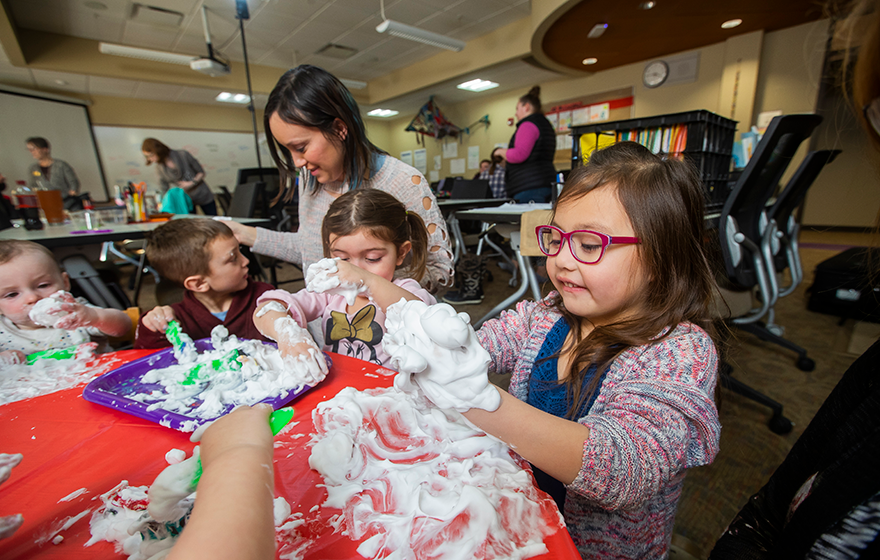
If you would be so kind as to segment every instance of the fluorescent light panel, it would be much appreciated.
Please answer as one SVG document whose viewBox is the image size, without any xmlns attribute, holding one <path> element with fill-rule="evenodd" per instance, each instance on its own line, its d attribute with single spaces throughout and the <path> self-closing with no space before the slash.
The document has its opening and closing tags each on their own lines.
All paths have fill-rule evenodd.
<svg viewBox="0 0 880 560">
<path fill-rule="evenodd" d="M 458 40 L 439 34 L 391 20 L 386 20 L 376 27 L 376 30 L 381 33 L 388 33 L 391 35 L 425 44 L 458 52 L 464 49 L 465 45 L 463 41 Z"/>
<path fill-rule="evenodd" d="M 386 118 L 394 116 L 400 113 L 398 111 L 387 109 L 378 108 L 368 112 L 367 115 L 375 117 Z"/>
<path fill-rule="evenodd" d="M 479 79 L 475 79 L 459 84 L 456 88 L 475 92 L 483 91 L 497 87 L 499 84 L 491 81 Z"/>
<path fill-rule="evenodd" d="M 243 104 L 249 103 L 250 99 L 248 95 L 240 93 L 236 94 L 228 92 L 222 92 L 215 97 L 216 102 L 217 101 L 230 103 Z"/>
</svg>

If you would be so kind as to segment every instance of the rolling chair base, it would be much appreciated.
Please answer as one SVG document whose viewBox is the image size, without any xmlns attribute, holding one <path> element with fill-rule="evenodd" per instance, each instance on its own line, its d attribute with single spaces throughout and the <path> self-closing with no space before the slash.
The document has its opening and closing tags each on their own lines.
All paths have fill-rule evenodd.
<svg viewBox="0 0 880 560">
<path fill-rule="evenodd" d="M 719 367 L 720 381 L 722 386 L 740 395 L 770 408 L 772 412 L 772 416 L 768 423 L 768 426 L 772 432 L 782 435 L 789 433 L 792 429 L 793 423 L 783 415 L 783 405 L 735 378 L 731 377 L 732 367 L 726 362 L 722 362 Z"/>
<path fill-rule="evenodd" d="M 750 323 L 735 323 L 731 323 L 741 330 L 751 333 L 761 340 L 774 343 L 797 353 L 796 367 L 802 371 L 813 371 L 815 368 L 815 361 L 807 357 L 807 351 L 803 348 L 782 337 L 775 334 L 768 330 L 764 324 L 760 322 Z"/>
</svg>

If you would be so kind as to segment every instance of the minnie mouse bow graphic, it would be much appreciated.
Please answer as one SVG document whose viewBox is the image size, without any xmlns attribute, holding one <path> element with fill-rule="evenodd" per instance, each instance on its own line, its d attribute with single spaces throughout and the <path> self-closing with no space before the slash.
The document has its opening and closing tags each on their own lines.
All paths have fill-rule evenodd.
<svg viewBox="0 0 880 560">
<path fill-rule="evenodd" d="M 344 345 L 345 355 L 363 359 L 364 352 L 368 349 L 370 353 L 369 361 L 381 365 L 377 358 L 376 345 L 382 340 L 383 332 L 379 324 L 374 321 L 376 310 L 375 306 L 370 304 L 358 311 L 350 322 L 345 312 L 331 311 L 331 317 L 326 326 L 326 340 L 330 342 L 334 353 L 339 353 L 340 342 Z"/>
</svg>

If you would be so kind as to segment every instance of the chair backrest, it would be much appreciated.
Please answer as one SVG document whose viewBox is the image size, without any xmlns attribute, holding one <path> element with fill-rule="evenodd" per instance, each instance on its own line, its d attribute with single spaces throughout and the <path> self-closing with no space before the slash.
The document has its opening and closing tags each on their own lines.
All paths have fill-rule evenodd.
<svg viewBox="0 0 880 560">
<path fill-rule="evenodd" d="M 242 184 L 252 182 L 262 181 L 268 184 L 273 184 L 277 185 L 279 181 L 279 170 L 276 168 L 240 168 L 237 173 L 237 184 Z"/>
<path fill-rule="evenodd" d="M 62 259 L 62 265 L 70 278 L 92 304 L 100 307 L 124 310 L 131 307 L 131 303 L 121 289 L 114 293 L 103 280 L 88 260 L 82 255 L 72 255 Z"/>
<path fill-rule="evenodd" d="M 777 222 L 782 229 L 794 211 L 803 201 L 809 188 L 813 183 L 826 164 L 831 163 L 842 150 L 820 150 L 809 153 L 776 199 L 768 213 L 769 217 Z"/>
<path fill-rule="evenodd" d="M 453 184 L 450 197 L 452 199 L 493 199 L 488 179 L 469 179 L 456 178 Z"/>
<path fill-rule="evenodd" d="M 237 185 L 229 204 L 228 215 L 231 217 L 248 218 L 254 217 L 258 199 L 265 190 L 265 183 L 257 182 L 251 182 Z"/>
<path fill-rule="evenodd" d="M 741 247 L 732 242 L 733 237 L 738 231 L 755 245 L 759 246 L 766 217 L 766 205 L 778 188 L 781 178 L 801 143 L 808 138 L 822 120 L 821 116 L 814 114 L 796 114 L 776 117 L 771 121 L 755 151 L 724 204 L 719 221 L 720 246 L 727 276 L 733 282 L 743 287 L 752 287 L 759 280 L 752 259 L 742 258 Z M 733 231 L 733 220 L 736 224 L 736 231 Z"/>
</svg>

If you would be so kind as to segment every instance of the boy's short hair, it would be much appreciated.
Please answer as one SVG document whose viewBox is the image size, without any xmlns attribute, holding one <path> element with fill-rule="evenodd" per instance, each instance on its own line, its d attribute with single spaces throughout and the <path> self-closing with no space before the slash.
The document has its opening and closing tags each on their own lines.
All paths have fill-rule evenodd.
<svg viewBox="0 0 880 560">
<path fill-rule="evenodd" d="M 175 219 L 162 225 L 147 235 L 146 253 L 151 266 L 162 276 L 182 286 L 186 277 L 210 274 L 210 262 L 212 254 L 209 248 L 210 244 L 217 239 L 233 237 L 232 230 L 220 221 L 209 219 Z"/>
<path fill-rule="evenodd" d="M 60 275 L 62 270 L 55 256 L 49 249 L 42 245 L 31 241 L 21 240 L 5 240 L 0 242 L 0 265 L 8 263 L 19 256 L 28 253 L 40 253 L 48 257 L 51 262 L 55 264 Z"/>
</svg>

